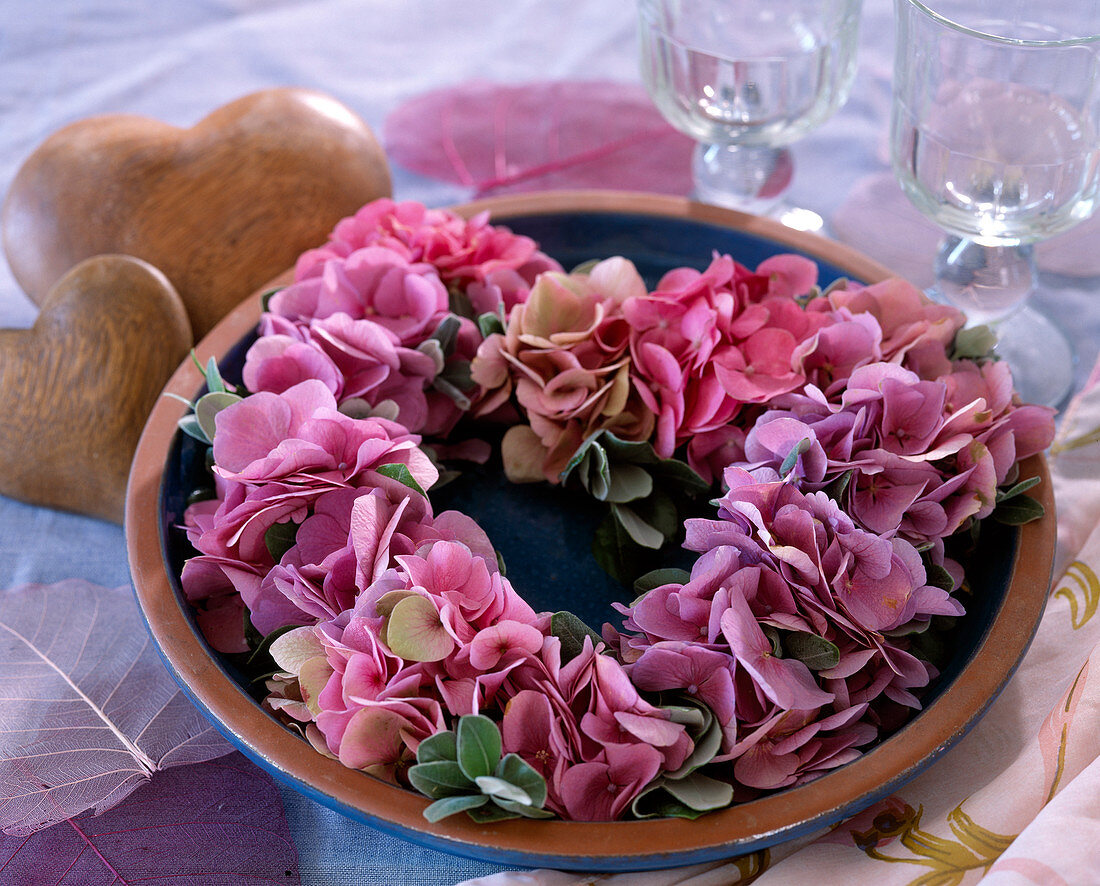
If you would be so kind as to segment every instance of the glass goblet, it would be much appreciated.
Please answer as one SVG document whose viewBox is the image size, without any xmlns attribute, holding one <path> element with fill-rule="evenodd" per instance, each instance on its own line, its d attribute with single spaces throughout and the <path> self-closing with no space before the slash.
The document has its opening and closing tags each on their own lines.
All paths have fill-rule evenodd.
<svg viewBox="0 0 1100 886">
<path fill-rule="evenodd" d="M 936 259 L 933 296 L 965 311 L 971 324 L 989 324 L 998 337 L 995 353 L 1009 363 L 1020 397 L 1030 402 L 1058 406 L 1073 387 L 1073 350 L 1065 335 L 1047 318 L 1026 303 L 1037 279 L 1032 245 L 1079 223 L 1094 211 L 1100 191 L 1100 87 L 1100 6 L 1096 0 L 1063 0 L 1050 4 L 1009 0 L 995 5 L 983 0 L 896 0 L 896 40 L 891 145 L 893 167 L 903 189 L 914 205 L 946 231 Z"/>
<path fill-rule="evenodd" d="M 639 0 L 639 29 L 643 80 L 657 108 L 672 125 L 696 141 L 692 170 L 696 199 L 756 214 L 774 214 L 792 227 L 815 230 L 823 226 L 820 216 L 808 210 L 782 209 L 780 201 L 793 175 L 793 162 L 787 146 L 829 118 L 847 99 L 855 73 L 860 0 Z"/>
</svg>

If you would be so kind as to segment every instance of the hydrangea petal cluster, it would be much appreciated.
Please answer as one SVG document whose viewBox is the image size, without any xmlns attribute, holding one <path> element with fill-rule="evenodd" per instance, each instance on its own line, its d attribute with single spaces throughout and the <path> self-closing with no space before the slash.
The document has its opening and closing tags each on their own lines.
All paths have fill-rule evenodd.
<svg viewBox="0 0 1100 886">
<path fill-rule="evenodd" d="M 498 723 L 504 752 L 518 755 L 546 781 L 546 809 L 562 818 L 589 821 L 628 817 L 672 783 L 725 782 L 735 801 L 807 781 L 856 758 L 916 708 L 935 671 L 913 640 L 938 618 L 958 616 L 963 566 L 949 558 L 951 537 L 990 516 L 1023 459 L 1046 448 L 1053 435 L 1052 411 L 1018 402 L 1005 364 L 953 353 L 965 318 L 898 280 L 817 290 L 817 267 L 801 256 L 773 256 L 752 270 L 721 254 L 702 269 L 676 268 L 649 286 L 631 262 L 615 256 L 566 273 L 531 240 L 476 218 L 381 199 L 340 222 L 326 244 L 301 256 L 291 285 L 272 295 L 241 373 L 246 395 L 216 413 L 212 438 L 214 497 L 189 506 L 183 523 L 196 552 L 180 578 L 206 637 L 220 652 L 249 653 L 263 634 L 279 671 L 266 677 L 265 707 L 341 763 L 406 786 L 420 743 L 475 713 Z M 503 424 L 502 461 L 510 480 L 560 482 L 567 465 L 638 545 L 677 534 L 696 557 L 691 571 L 622 606 L 622 630 L 605 624 L 602 642 L 556 627 L 557 617 L 534 611 L 504 575 L 491 541 L 470 517 L 454 511 L 435 513 L 427 495 L 440 473 L 419 445 L 426 434 L 439 459 L 487 450 L 479 430 Z M 684 519 L 675 509 L 703 486 L 683 461 L 719 490 L 714 516 Z"/>
</svg>

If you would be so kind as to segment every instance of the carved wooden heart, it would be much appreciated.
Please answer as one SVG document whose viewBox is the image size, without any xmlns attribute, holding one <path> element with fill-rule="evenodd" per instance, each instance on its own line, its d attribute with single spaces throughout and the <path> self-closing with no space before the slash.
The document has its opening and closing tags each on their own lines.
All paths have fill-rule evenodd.
<svg viewBox="0 0 1100 886">
<path fill-rule="evenodd" d="M 371 200 L 391 193 L 390 170 L 382 150 L 368 126 L 345 106 L 325 94 L 299 89 L 273 89 L 249 95 L 222 107 L 188 130 L 143 117 L 112 114 L 77 122 L 53 134 L 28 158 L 12 183 L 0 217 L 4 246 L 14 276 L 32 299 L 41 304 L 54 283 L 77 262 L 97 254 L 122 253 L 145 259 L 164 272 L 184 300 L 196 338 L 200 338 L 232 307 L 295 261 L 300 252 L 322 243 L 337 221 Z"/>
<path fill-rule="evenodd" d="M 164 275 L 145 262 L 127 256 L 107 255 L 86 260 L 66 274 L 50 292 L 32 329 L 0 331 L 0 493 L 35 504 L 65 509 L 121 522 L 126 484 L 132 455 L 149 412 L 169 377 L 188 353 L 193 337 L 182 301 Z"/>
</svg>

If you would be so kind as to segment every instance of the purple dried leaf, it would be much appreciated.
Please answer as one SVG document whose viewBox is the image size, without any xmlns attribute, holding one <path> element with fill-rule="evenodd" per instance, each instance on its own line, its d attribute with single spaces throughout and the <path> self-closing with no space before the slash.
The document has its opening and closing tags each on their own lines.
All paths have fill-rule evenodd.
<svg viewBox="0 0 1100 886">
<path fill-rule="evenodd" d="M 112 807 L 162 769 L 216 758 L 233 750 L 180 691 L 158 657 L 128 587 L 107 589 L 77 579 L 50 585 L 27 585 L 2 592 L 0 601 L 0 828 L 10 834 L 28 834 L 92 809 L 99 813 Z"/>
<path fill-rule="evenodd" d="M 171 881 L 197 886 L 236 886 L 247 883 L 299 884 L 297 853 L 290 836 L 280 795 L 272 779 L 236 752 L 220 759 L 160 773 L 120 804 L 102 815 L 83 814 L 28 836 L 0 835 L 0 881 L 34 886 L 52 886 L 59 883 L 105 884 Z"/>
</svg>

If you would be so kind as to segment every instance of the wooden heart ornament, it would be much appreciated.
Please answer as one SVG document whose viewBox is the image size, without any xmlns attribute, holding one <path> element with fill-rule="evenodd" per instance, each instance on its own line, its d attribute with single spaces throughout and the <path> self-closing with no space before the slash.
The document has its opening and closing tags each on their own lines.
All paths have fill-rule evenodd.
<svg viewBox="0 0 1100 886">
<path fill-rule="evenodd" d="M 202 337 L 229 309 L 294 262 L 301 252 L 324 242 L 335 223 L 374 198 L 391 194 L 391 177 L 384 153 L 368 126 L 345 106 L 323 93 L 282 87 L 251 94 L 218 109 L 189 130 L 133 115 L 105 115 L 77 122 L 54 133 L 27 159 L 12 183 L 0 216 L 5 251 L 15 278 L 36 303 L 42 304 L 52 286 L 79 261 L 99 254 L 121 253 L 142 258 L 164 272 L 184 301 L 196 338 Z"/>
<path fill-rule="evenodd" d="M 190 350 L 192 335 L 184 305 L 163 273 L 141 260 L 121 255 L 105 255 L 86 260 L 66 274 L 48 294 L 32 329 L 0 331 L 0 493 L 32 503 L 84 513 L 121 523 L 130 461 L 147 417 L 166 382 Z"/>
</svg>

